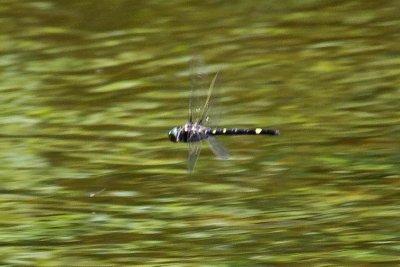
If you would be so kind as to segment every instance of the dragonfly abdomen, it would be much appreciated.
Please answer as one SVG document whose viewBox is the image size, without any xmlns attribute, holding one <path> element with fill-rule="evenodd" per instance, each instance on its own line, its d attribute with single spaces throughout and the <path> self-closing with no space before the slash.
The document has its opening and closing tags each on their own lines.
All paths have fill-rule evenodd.
<svg viewBox="0 0 400 267">
<path fill-rule="evenodd" d="M 270 136 L 280 135 L 279 130 L 274 129 L 258 128 L 249 129 L 231 128 L 230 129 L 226 128 L 214 128 L 209 130 L 209 134 L 212 135 L 272 135 Z"/>
</svg>

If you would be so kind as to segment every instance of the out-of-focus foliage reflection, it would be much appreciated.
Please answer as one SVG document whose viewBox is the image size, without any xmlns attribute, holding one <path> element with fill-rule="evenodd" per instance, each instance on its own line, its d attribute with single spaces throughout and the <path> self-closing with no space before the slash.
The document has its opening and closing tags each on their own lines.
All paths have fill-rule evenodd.
<svg viewBox="0 0 400 267">
<path fill-rule="evenodd" d="M 0 263 L 11 265 L 73 265 L 141 264 L 174 266 L 178 264 L 247 265 L 278 263 L 336 264 L 378 262 L 390 265 L 396 262 L 400 253 L 399 227 L 400 119 L 400 35 L 399 4 L 395 1 L 133 1 L 116 0 L 56 1 L 0 0 L 0 249 Z M 169 128 L 186 120 L 189 77 L 188 62 L 193 54 L 203 55 L 210 73 L 220 69 L 217 97 L 222 110 L 221 126 L 274 126 L 282 131 L 279 138 L 232 137 L 223 140 L 234 156 L 229 162 L 216 161 L 208 150 L 203 150 L 194 176 L 186 175 L 186 145 L 169 143 L 166 134 Z"/>
</svg>

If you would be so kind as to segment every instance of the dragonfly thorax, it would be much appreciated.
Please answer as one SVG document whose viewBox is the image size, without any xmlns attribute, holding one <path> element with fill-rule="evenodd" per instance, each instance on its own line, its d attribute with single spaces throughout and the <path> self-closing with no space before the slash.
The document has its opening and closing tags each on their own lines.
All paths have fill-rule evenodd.
<svg viewBox="0 0 400 267">
<path fill-rule="evenodd" d="M 197 123 L 188 123 L 183 126 L 178 126 L 171 129 L 169 133 L 169 137 L 170 141 L 175 142 L 197 142 L 202 140 L 207 139 L 210 128 L 208 128 Z"/>
</svg>

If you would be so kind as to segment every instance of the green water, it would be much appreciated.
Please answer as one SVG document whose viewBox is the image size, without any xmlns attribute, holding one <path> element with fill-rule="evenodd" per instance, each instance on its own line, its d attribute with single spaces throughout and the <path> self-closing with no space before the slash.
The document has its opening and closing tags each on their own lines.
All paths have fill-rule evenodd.
<svg viewBox="0 0 400 267">
<path fill-rule="evenodd" d="M 0 264 L 14 266 L 99 266 L 122 265 L 175 266 L 267 266 L 300 264 L 315 266 L 364 266 L 369 263 L 380 263 L 387 267 L 399 264 L 400 244 L 400 125 L 400 4 L 396 1 L 138 1 L 116 0 L 55 1 L 0 0 Z M 220 127 L 266 126 L 281 129 L 280 137 L 232 137 L 219 139 L 230 149 L 232 160 L 217 161 L 205 145 L 193 176 L 186 173 L 186 145 L 169 143 L 167 130 L 186 121 L 190 58 L 195 55 L 203 56 L 208 74 L 220 71 L 216 94 L 221 111 Z"/>
</svg>

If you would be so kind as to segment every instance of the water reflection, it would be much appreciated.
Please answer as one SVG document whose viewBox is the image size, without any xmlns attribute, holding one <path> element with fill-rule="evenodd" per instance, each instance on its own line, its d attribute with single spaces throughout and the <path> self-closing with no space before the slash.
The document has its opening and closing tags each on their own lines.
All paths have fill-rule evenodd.
<svg viewBox="0 0 400 267">
<path fill-rule="evenodd" d="M 1 260 L 8 265 L 84 265 L 131 264 L 168 265 L 201 263 L 243 265 L 302 262 L 336 264 L 378 262 L 389 265 L 395 263 L 398 254 L 399 174 L 399 93 L 399 37 L 398 6 L 393 2 L 262 1 L 229 3 L 225 1 L 190 3 L 179 1 L 141 3 L 133 1 L 28 1 L 4 0 L 0 6 L 0 125 L 0 171 L 1 175 L 0 224 Z M 210 72 L 221 69 L 218 100 L 223 108 L 221 126 L 273 125 L 285 133 L 273 141 L 244 138 L 223 139 L 235 158 L 228 162 L 215 161 L 210 151 L 203 151 L 194 176 L 189 177 L 185 171 L 186 147 L 172 144 L 165 138 L 168 129 L 186 119 L 188 75 L 188 61 L 192 54 L 203 54 Z"/>
</svg>

